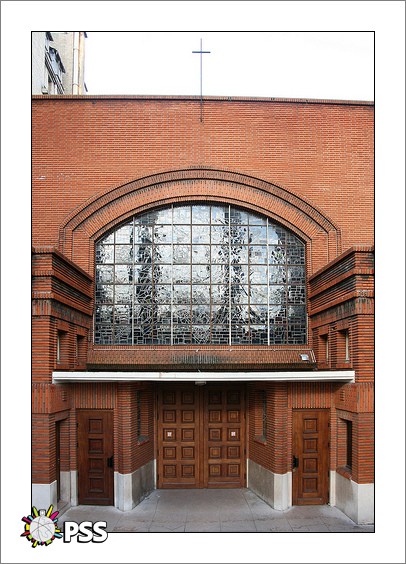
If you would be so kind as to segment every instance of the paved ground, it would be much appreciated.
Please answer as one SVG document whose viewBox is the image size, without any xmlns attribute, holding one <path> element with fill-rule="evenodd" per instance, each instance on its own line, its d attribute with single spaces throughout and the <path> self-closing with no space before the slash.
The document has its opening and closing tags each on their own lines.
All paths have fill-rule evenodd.
<svg viewBox="0 0 406 564">
<path fill-rule="evenodd" d="M 143 501 L 131 511 L 123 512 L 113 507 L 87 506 L 71 507 L 57 519 L 60 527 L 64 521 L 107 521 L 107 532 L 331 532 L 374 532 L 373 525 L 357 525 L 337 508 L 328 506 L 294 507 L 284 511 L 276 511 L 248 489 L 201 489 L 197 490 L 155 490 Z"/>
</svg>

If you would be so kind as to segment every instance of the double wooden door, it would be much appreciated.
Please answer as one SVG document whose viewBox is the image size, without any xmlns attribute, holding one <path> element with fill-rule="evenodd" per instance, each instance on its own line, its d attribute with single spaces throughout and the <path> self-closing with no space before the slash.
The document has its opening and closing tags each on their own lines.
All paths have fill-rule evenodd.
<svg viewBox="0 0 406 564">
<path fill-rule="evenodd" d="M 293 505 L 321 505 L 328 503 L 329 493 L 329 411 L 323 410 L 304 409 L 306 410 L 293 410 L 293 450 L 292 499 Z"/>
<path fill-rule="evenodd" d="M 157 482 L 158 488 L 236 488 L 245 486 L 245 399 L 244 388 L 240 385 L 219 383 L 200 386 L 192 384 L 167 384 L 158 390 L 158 478 Z"/>
</svg>

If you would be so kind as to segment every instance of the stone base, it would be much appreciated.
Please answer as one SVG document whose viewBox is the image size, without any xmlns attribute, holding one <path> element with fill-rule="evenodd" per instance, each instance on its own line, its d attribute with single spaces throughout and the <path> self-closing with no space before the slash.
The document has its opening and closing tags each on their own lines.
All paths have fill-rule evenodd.
<svg viewBox="0 0 406 564">
<path fill-rule="evenodd" d="M 253 491 L 257 495 L 275 509 L 280 510 L 284 510 L 292 506 L 292 477 L 291 472 L 284 474 L 276 474 L 266 469 L 260 465 L 248 459 L 247 462 L 247 487 Z"/>
<path fill-rule="evenodd" d="M 38 509 L 38 510 L 43 509 L 48 510 L 50 505 L 57 509 L 57 480 L 49 484 L 32 484 L 32 505 Z"/>
<path fill-rule="evenodd" d="M 356 524 L 374 524 L 374 484 L 359 484 L 350 479 L 346 478 L 335 472 L 331 472 L 331 482 L 335 484 L 335 496 L 334 505 L 352 519 Z"/>
<path fill-rule="evenodd" d="M 48 509 L 49 505 L 53 505 L 54 509 L 59 510 L 61 506 L 65 509 L 71 506 L 78 506 L 77 475 L 77 471 L 64 471 L 60 473 L 60 491 L 61 499 L 57 501 L 57 481 L 55 481 L 50 484 L 32 484 L 32 504 L 38 509 Z"/>
<path fill-rule="evenodd" d="M 128 511 L 132 509 L 137 505 L 154 489 L 156 484 L 155 475 L 155 461 L 152 461 L 130 474 L 121 474 L 116 471 L 114 476 L 115 494 L 115 507 L 123 511 Z"/>
</svg>

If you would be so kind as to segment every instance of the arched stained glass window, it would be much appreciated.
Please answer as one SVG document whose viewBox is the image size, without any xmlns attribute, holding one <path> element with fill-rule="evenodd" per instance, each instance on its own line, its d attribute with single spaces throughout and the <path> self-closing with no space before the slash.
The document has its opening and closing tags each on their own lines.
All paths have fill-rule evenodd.
<svg viewBox="0 0 406 564">
<path fill-rule="evenodd" d="M 179 345 L 202 344 L 225 345 L 260 345 L 305 344 L 306 337 L 305 245 L 293 233 L 266 218 L 229 205 L 207 205 L 194 204 L 168 207 L 138 215 L 96 243 L 96 294 L 94 344 L 135 345 Z"/>
</svg>

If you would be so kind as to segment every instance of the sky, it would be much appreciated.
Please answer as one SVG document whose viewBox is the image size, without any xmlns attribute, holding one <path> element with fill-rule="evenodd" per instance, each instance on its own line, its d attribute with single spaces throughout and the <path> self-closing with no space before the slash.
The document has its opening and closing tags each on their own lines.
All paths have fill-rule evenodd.
<svg viewBox="0 0 406 564">
<path fill-rule="evenodd" d="M 1 1 L 1 280 L 2 292 L 1 325 L 2 520 L 2 562 L 146 562 L 179 563 L 186 562 L 296 562 L 317 564 L 323 562 L 405 562 L 404 415 L 404 317 L 405 135 L 405 2 L 401 1 L 179 1 Z M 366 100 L 376 100 L 375 158 L 376 182 L 375 188 L 377 277 L 376 374 L 377 529 L 374 535 L 349 535 L 339 544 L 328 535 L 300 535 L 300 540 L 284 535 L 255 535 L 255 543 L 235 542 L 236 536 L 222 535 L 220 540 L 192 534 L 181 539 L 185 550 L 179 551 L 179 537 L 171 535 L 149 537 L 114 534 L 102 546 L 55 543 L 50 547 L 33 551 L 21 537 L 21 517 L 29 513 L 31 492 L 30 461 L 32 435 L 30 426 L 31 326 L 30 307 L 31 137 L 31 30 L 87 30 L 86 80 L 90 94 L 111 94 L 200 95 L 200 59 L 191 51 L 200 49 L 200 37 L 210 54 L 203 56 L 203 95 Z"/>
<path fill-rule="evenodd" d="M 202 55 L 202 95 L 215 96 L 232 96 L 366 100 L 374 100 L 374 35 L 373 31 L 357 32 L 231 32 L 100 32 L 88 31 L 85 43 L 85 80 L 89 94 L 174 95 L 200 95 L 200 54 L 192 52 L 199 51 L 202 39 L 203 51 L 211 52 Z"/>
</svg>

